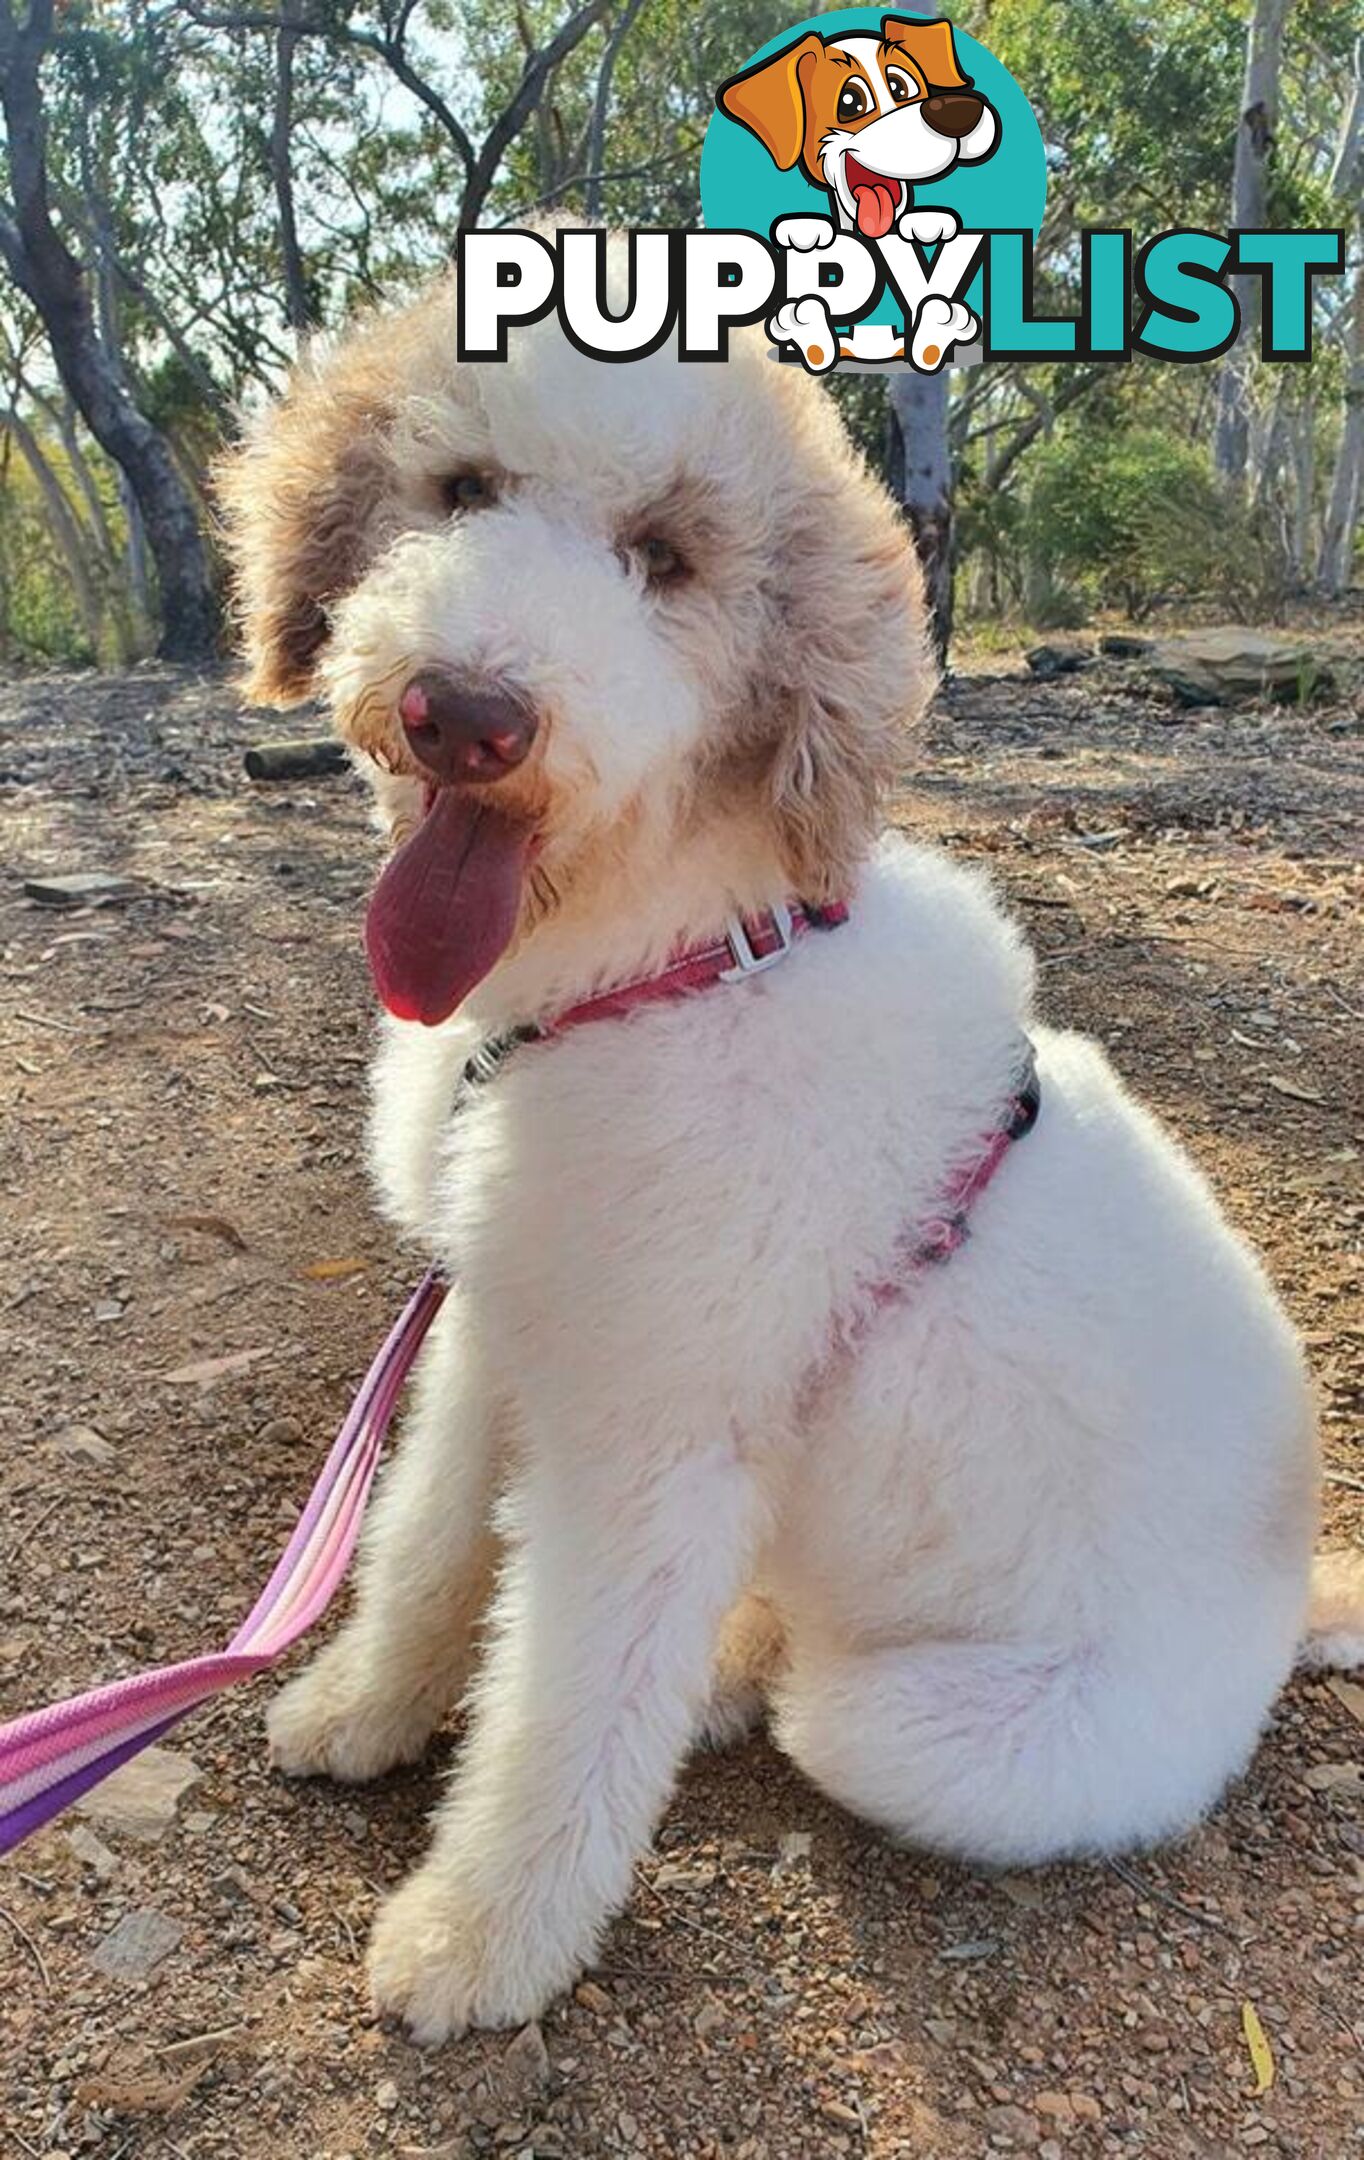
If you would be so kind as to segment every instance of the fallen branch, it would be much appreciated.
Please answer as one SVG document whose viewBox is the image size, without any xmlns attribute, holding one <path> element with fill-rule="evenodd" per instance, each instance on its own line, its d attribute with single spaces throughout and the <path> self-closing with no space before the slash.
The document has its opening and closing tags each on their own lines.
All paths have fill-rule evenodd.
<svg viewBox="0 0 1364 2160">
<path fill-rule="evenodd" d="M 344 746 L 338 740 L 322 739 L 256 745 L 244 753 L 244 765 L 247 776 L 256 781 L 285 781 L 330 775 L 344 771 L 348 762 Z"/>
</svg>

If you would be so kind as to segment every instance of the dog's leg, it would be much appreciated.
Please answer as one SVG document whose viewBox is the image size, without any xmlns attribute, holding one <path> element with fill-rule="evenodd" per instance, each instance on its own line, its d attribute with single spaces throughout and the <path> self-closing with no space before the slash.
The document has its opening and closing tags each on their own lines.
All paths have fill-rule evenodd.
<svg viewBox="0 0 1364 2160">
<path fill-rule="evenodd" d="M 467 1676 L 471 1636 L 489 1589 L 494 1546 L 488 1523 L 496 1456 L 497 1401 L 462 1320 L 457 1292 L 439 1313 L 416 1375 L 416 1400 L 404 1426 L 395 1459 L 382 1478 L 362 1549 L 356 1609 L 334 1641 L 274 1700 L 267 1721 L 271 1761 L 290 1775 L 327 1775 L 345 1782 L 363 1782 L 402 1762 L 416 1759 Z"/>
<path fill-rule="evenodd" d="M 756 1514 L 754 1483 L 732 1443 L 615 1434 L 591 1446 L 535 1449 L 511 1507 L 520 1538 L 504 1572 L 488 1661 L 478 1685 L 474 1725 L 452 1794 L 438 1815 L 429 1859 L 380 1909 L 371 1946 L 370 1975 L 377 2007 L 401 2015 L 417 2039 L 432 2043 L 468 2026 L 519 2023 L 537 2016 L 592 1958 L 605 1923 L 628 1895 L 635 1861 L 645 1848 L 699 1720 L 718 1631 L 751 1564 Z"/>
<path fill-rule="evenodd" d="M 767 1693 L 781 1668 L 785 1645 L 782 1622 L 774 1606 L 761 1595 L 749 1594 L 730 1612 L 724 1624 L 713 1662 L 710 1693 L 702 1716 L 699 1737 L 709 1748 L 722 1749 L 737 1744 L 757 1727 L 764 1713 Z"/>
<path fill-rule="evenodd" d="M 773 1736 L 808 1777 L 841 1804 L 902 1840 L 974 1863 L 1012 1866 L 1148 1844 L 1188 1828 L 1212 1804 L 1229 1778 L 1241 1769 L 1254 1737 L 1253 1721 L 1237 1717 L 1225 1729 L 1212 1717 L 1197 1723 L 1172 1699 L 1168 1672 L 1128 1653 L 967 1641 L 927 1641 L 895 1649 L 837 1654 L 796 1651 L 773 1696 Z"/>
</svg>

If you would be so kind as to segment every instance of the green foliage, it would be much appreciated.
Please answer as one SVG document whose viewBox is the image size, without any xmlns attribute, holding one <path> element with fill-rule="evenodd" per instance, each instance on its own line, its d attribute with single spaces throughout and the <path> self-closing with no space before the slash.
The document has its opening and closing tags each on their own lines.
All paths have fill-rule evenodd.
<svg viewBox="0 0 1364 2160">
<path fill-rule="evenodd" d="M 1139 620 L 1159 601 L 1207 594 L 1238 612 L 1271 599 L 1284 580 L 1282 566 L 1253 523 L 1216 482 L 1206 451 L 1156 428 L 1139 427 L 1114 435 L 1077 425 L 1036 452 L 1019 533 L 1030 573 L 1029 604 L 1034 617 L 1058 626 L 1068 600 L 1118 607 Z"/>
<path fill-rule="evenodd" d="M 0 465 L 0 664 L 89 661 L 95 657 L 82 628 L 70 584 L 56 555 L 36 485 L 17 460 L 6 454 Z"/>
</svg>

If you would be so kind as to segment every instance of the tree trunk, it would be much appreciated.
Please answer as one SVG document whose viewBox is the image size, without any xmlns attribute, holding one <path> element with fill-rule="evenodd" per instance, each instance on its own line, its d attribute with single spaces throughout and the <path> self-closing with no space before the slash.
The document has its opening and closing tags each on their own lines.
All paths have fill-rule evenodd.
<svg viewBox="0 0 1364 2160">
<path fill-rule="evenodd" d="M 1362 37 L 1355 46 L 1353 94 L 1348 104 L 1332 178 L 1333 194 L 1353 211 L 1355 269 L 1345 317 L 1345 371 L 1342 433 L 1331 485 L 1318 564 L 1318 581 L 1327 595 L 1338 597 L 1348 589 L 1352 575 L 1356 536 L 1364 509 L 1364 41 Z"/>
<path fill-rule="evenodd" d="M 6 123 L 13 216 L 0 215 L 0 251 L 14 279 L 39 311 L 60 377 L 96 439 L 125 474 L 140 513 L 158 574 L 162 627 L 159 650 L 166 659 L 205 660 L 216 651 L 218 614 L 207 552 L 189 491 L 184 487 L 165 439 L 138 407 L 96 329 L 85 273 L 53 224 L 49 199 L 46 127 L 39 82 L 39 65 L 51 39 L 53 0 L 32 0 L 26 24 L 18 25 L 11 0 L 0 0 L 0 106 Z"/>
<path fill-rule="evenodd" d="M 1344 424 L 1325 519 L 1319 563 L 1319 581 L 1327 594 L 1336 598 L 1347 591 L 1351 582 L 1357 533 L 1364 510 L 1364 263 L 1356 270 L 1352 302 L 1351 349 L 1346 378 Z"/>
<path fill-rule="evenodd" d="M 619 53 L 644 0 L 626 0 L 608 36 L 596 83 L 586 148 L 587 179 L 585 184 L 584 209 L 587 220 L 595 224 L 602 218 L 602 190 L 606 152 L 606 136 L 613 76 Z"/>
<path fill-rule="evenodd" d="M 1231 202 L 1230 226 L 1260 228 L 1268 223 L 1268 186 L 1274 152 L 1284 31 L 1291 0 L 1252 0 L 1247 37 L 1247 54 L 1241 117 L 1236 143 Z M 1224 358 L 1219 378 L 1214 452 L 1217 471 L 1223 478 L 1239 484 L 1245 476 L 1248 455 L 1251 364 L 1260 314 L 1260 281 L 1255 275 L 1244 275 L 1230 281 L 1241 311 L 1240 337 Z"/>
<path fill-rule="evenodd" d="M 49 465 L 36 436 L 17 410 L 11 409 L 0 417 L 0 425 L 12 435 L 40 491 L 48 522 L 67 569 L 85 637 L 93 658 L 99 658 L 102 626 L 102 608 L 88 558 L 85 540 L 58 478 Z"/>
<path fill-rule="evenodd" d="M 300 37 L 290 24 L 286 5 L 275 46 L 275 96 L 269 146 L 269 160 L 277 210 L 287 319 L 301 342 L 317 324 L 318 318 L 299 240 L 294 195 L 292 156 L 295 54 Z"/>
<path fill-rule="evenodd" d="M 1293 506 L 1289 552 L 1295 579 L 1304 586 L 1310 581 L 1312 540 L 1315 517 L 1316 478 L 1316 446 L 1315 403 L 1309 393 L 1297 415 L 1293 439 Z"/>
<path fill-rule="evenodd" d="M 906 365 L 891 374 L 888 394 L 889 480 L 913 534 L 924 577 L 933 641 L 939 662 L 945 666 L 953 625 L 954 512 L 952 470 L 948 431 L 950 388 L 947 370 L 929 377 Z"/>
</svg>

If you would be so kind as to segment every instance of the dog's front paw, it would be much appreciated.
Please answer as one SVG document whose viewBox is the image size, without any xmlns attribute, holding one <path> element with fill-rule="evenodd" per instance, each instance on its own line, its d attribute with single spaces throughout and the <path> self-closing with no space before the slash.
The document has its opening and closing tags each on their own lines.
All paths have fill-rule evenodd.
<svg viewBox="0 0 1364 2160">
<path fill-rule="evenodd" d="M 776 344 L 790 344 L 795 346 L 808 370 L 817 374 L 825 372 L 834 365 L 839 356 L 838 341 L 825 303 L 817 295 L 784 303 L 766 325 L 768 337 Z"/>
<path fill-rule="evenodd" d="M 423 1752 L 441 1715 L 442 1702 L 427 1694 L 404 1694 L 369 1671 L 342 1638 L 325 1650 L 303 1674 L 285 1687 L 269 1707 L 266 1720 L 269 1759 L 271 1766 L 292 1777 L 324 1776 L 343 1783 L 365 1783 L 399 1765 L 417 1761 Z"/>
<path fill-rule="evenodd" d="M 508 1910 L 492 1911 L 440 1869 L 429 1864 L 408 1879 L 382 1904 L 374 1924 L 367 1961 L 372 2000 L 377 2013 L 398 2018 L 418 2045 L 436 2045 L 469 2029 L 520 2026 L 536 2018 L 577 1975 L 581 1963 L 575 1956 L 559 1954 L 538 1928 L 532 1933 L 518 1929 Z"/>
<path fill-rule="evenodd" d="M 958 346 L 972 343 L 980 332 L 980 325 L 975 315 L 965 304 L 930 295 L 923 303 L 916 321 L 910 351 L 914 366 L 922 372 L 936 373 L 949 361 Z"/>
<path fill-rule="evenodd" d="M 830 247 L 835 239 L 835 227 L 829 219 L 819 216 L 798 215 L 778 219 L 773 228 L 773 241 L 780 248 L 803 252 Z"/>
<path fill-rule="evenodd" d="M 907 210 L 898 221 L 897 231 L 903 239 L 916 242 L 922 246 L 934 246 L 953 238 L 961 231 L 959 218 L 948 208 L 924 208 Z"/>
</svg>

